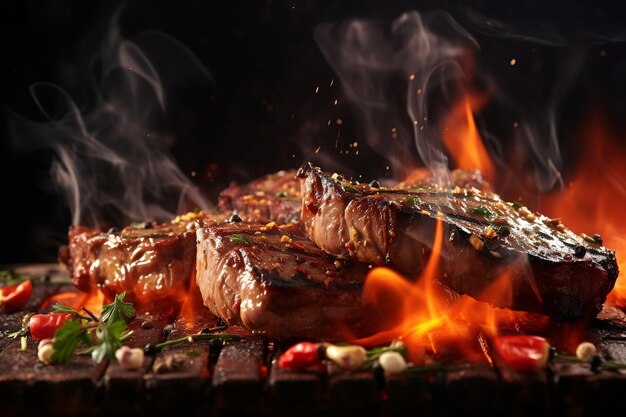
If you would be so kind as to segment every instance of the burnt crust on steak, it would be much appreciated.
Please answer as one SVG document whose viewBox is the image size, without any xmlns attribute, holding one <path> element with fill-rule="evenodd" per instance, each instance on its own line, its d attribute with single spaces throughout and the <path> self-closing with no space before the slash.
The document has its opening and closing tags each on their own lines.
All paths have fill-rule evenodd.
<svg viewBox="0 0 626 417">
<path fill-rule="evenodd" d="M 121 230 L 111 229 L 107 232 L 83 226 L 72 226 L 69 231 L 69 245 L 60 249 L 60 259 L 68 268 L 75 286 L 86 293 L 100 289 L 107 299 L 112 299 L 115 295 L 125 291 L 128 299 L 139 309 L 167 309 L 168 305 L 175 306 L 186 293 L 195 275 L 195 222 L 199 219 L 210 217 L 224 219 L 226 215 L 202 212 L 180 215 L 170 223 L 144 222 L 131 225 Z"/>
<path fill-rule="evenodd" d="M 276 339 L 300 338 L 333 340 L 345 338 L 347 329 L 356 334 L 365 317 L 362 299 L 362 288 L 368 269 L 367 265 L 346 261 L 340 261 L 322 251 L 311 241 L 299 235 L 287 232 L 289 227 L 269 226 L 247 223 L 221 223 L 206 221 L 197 229 L 197 282 L 205 304 L 212 312 L 229 324 L 242 324 L 257 333 Z"/>
<path fill-rule="evenodd" d="M 246 219 L 253 222 L 267 223 L 273 221 L 280 224 L 297 223 L 300 218 L 300 209 L 301 205 L 299 180 L 297 179 L 295 170 L 285 170 L 266 175 L 245 185 L 232 184 L 220 193 L 218 204 L 221 210 L 225 212 L 234 212 Z"/>
<path fill-rule="evenodd" d="M 619 275 L 614 252 L 605 248 L 599 240 L 577 235 L 567 228 L 557 219 L 550 219 L 519 204 L 502 201 L 498 195 L 473 188 L 454 186 L 439 188 L 429 185 L 408 186 L 404 188 L 377 188 L 347 181 L 336 175 L 331 176 L 308 164 L 298 171 L 302 187 L 302 219 L 307 233 L 318 246 L 330 254 L 360 261 L 389 265 L 410 277 L 417 277 L 429 258 L 437 218 L 443 219 L 443 240 L 440 281 L 452 289 L 502 307 L 542 313 L 564 320 L 596 316 Z M 504 273 L 510 274 L 512 288 L 510 298 L 497 301 L 486 299 L 481 294 Z"/>
</svg>

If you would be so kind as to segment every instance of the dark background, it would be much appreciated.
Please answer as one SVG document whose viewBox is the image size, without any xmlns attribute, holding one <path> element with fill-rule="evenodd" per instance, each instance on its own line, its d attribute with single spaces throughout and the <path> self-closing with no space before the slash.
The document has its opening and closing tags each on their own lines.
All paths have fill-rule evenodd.
<svg viewBox="0 0 626 417">
<path fill-rule="evenodd" d="M 294 167 L 313 156 L 303 154 L 302 141 L 315 137 L 321 147 L 335 142 L 338 132 L 336 125 L 326 130 L 326 120 L 344 119 L 340 134 L 347 142 L 357 135 L 348 106 L 332 106 L 333 99 L 341 96 L 341 87 L 337 81 L 330 87 L 334 75 L 315 43 L 312 30 L 320 23 L 364 16 L 389 22 L 404 11 L 442 9 L 452 14 L 480 43 L 479 65 L 488 69 L 504 90 L 514 96 L 543 97 L 566 69 L 564 62 L 574 48 L 585 48 L 586 58 L 564 109 L 559 131 L 565 158 L 574 158 L 575 145 L 570 134 L 590 106 L 601 106 L 611 122 L 620 128 L 626 114 L 626 49 L 622 43 L 626 27 L 626 15 L 617 2 L 527 1 L 280 1 L 192 1 L 158 2 L 143 0 L 125 2 L 120 19 L 121 34 L 129 38 L 146 29 L 159 29 L 190 48 L 215 78 L 213 92 L 200 98 L 191 91 L 178 98 L 183 110 L 169 115 L 168 124 L 177 137 L 171 152 L 185 174 L 197 173 L 193 180 L 211 198 L 232 180 L 248 180 L 269 171 Z M 78 47 L 87 35 L 108 20 L 121 2 L 68 1 L 25 1 L 3 2 L 0 6 L 1 31 L 0 102 L 7 109 L 34 120 L 42 119 L 29 94 L 29 86 L 37 81 L 61 82 L 63 72 L 86 52 Z M 64 242 L 70 217 L 63 199 L 50 191 L 49 168 L 54 155 L 50 152 L 14 153 L 4 122 L 0 127 L 0 204 L 7 229 L 0 247 L 0 264 L 55 260 L 57 247 Z M 508 23 L 524 32 L 527 27 L 542 28 L 535 33 L 542 36 L 557 33 L 568 42 L 568 47 L 556 47 L 512 38 L 489 36 L 468 19 L 468 10 Z M 345 159 L 348 171 L 366 172 L 369 177 L 384 175 L 386 163 L 364 147 L 361 159 Z M 484 116 L 492 131 L 505 130 L 501 114 L 486 111 Z M 512 56 L 521 63 L 513 72 L 508 64 Z M 319 127 L 303 136 L 310 125 Z M 316 86 L 321 86 L 320 94 L 314 94 Z"/>
</svg>

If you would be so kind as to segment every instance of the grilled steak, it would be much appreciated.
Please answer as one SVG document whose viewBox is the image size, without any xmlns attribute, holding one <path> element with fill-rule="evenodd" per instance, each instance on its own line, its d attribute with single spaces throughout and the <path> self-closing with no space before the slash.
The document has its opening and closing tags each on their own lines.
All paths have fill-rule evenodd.
<svg viewBox="0 0 626 417">
<path fill-rule="evenodd" d="M 207 217 L 206 213 L 182 215 L 172 223 L 162 224 L 145 222 L 139 225 L 129 226 L 120 231 L 112 230 L 106 232 L 81 226 L 72 226 L 69 232 L 69 245 L 60 251 L 61 261 L 66 264 L 71 273 L 74 284 L 83 291 L 90 292 L 99 287 L 109 300 L 116 294 L 126 291 L 128 300 L 134 302 L 139 309 L 152 309 L 170 305 L 175 306 L 187 290 L 190 282 L 195 273 L 195 232 L 194 219 Z M 225 218 L 225 216 L 212 214 L 211 217 Z"/>
<path fill-rule="evenodd" d="M 275 221 L 280 224 L 295 223 L 299 220 L 301 203 L 300 194 L 300 185 L 294 170 L 282 171 L 264 176 L 243 186 L 234 183 L 219 194 L 219 207 L 225 212 L 234 211 L 249 220 L 264 223 Z"/>
<path fill-rule="evenodd" d="M 367 271 L 367 265 L 338 260 L 317 248 L 313 242 L 299 235 L 286 232 L 286 228 L 275 226 L 270 227 L 246 223 L 218 223 L 209 221 L 197 230 L 197 282 L 206 306 L 215 314 L 230 324 L 242 324 L 255 331 L 275 339 L 296 338 L 339 339 L 345 336 L 346 326 L 356 334 L 365 317 L 361 299 L 362 287 Z"/>
<path fill-rule="evenodd" d="M 309 165 L 298 172 L 302 186 L 302 217 L 307 233 L 318 246 L 328 253 L 365 262 L 392 266 L 410 277 L 417 277 L 428 259 L 438 216 L 442 219 L 444 233 L 440 280 L 454 290 L 505 307 L 547 314 L 560 319 L 574 319 L 582 316 L 593 317 L 600 310 L 619 273 L 614 252 L 603 247 L 600 240 L 574 234 L 557 219 L 549 219 L 520 205 L 502 201 L 496 194 L 458 186 L 442 188 L 424 185 L 402 188 L 374 188 L 367 185 L 350 183 L 337 176 L 330 176 Z M 511 274 L 512 292 L 509 300 L 486 299 L 482 294 L 488 286 L 505 273 Z"/>
</svg>

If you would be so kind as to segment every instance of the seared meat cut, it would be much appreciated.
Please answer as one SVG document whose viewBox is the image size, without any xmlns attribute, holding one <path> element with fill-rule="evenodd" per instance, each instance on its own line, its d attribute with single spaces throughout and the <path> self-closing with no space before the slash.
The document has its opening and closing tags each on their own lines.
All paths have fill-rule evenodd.
<svg viewBox="0 0 626 417">
<path fill-rule="evenodd" d="M 173 301 L 172 306 L 185 294 L 195 273 L 195 220 L 209 216 L 213 218 L 224 219 L 225 215 L 211 214 L 201 212 L 180 216 L 171 223 L 161 224 L 147 222 L 129 226 L 119 231 L 112 229 L 106 232 L 81 226 L 71 226 L 69 233 L 69 245 L 61 249 L 60 254 L 61 261 L 66 264 L 71 273 L 74 284 L 83 291 L 90 292 L 99 287 L 108 299 L 126 290 L 128 300 L 133 301 L 138 308 L 158 308 L 159 303 L 165 306 Z"/>
<path fill-rule="evenodd" d="M 230 324 L 242 324 L 255 331 L 275 339 L 297 338 L 338 339 L 345 338 L 347 328 L 356 333 L 365 318 L 362 296 L 362 286 L 368 270 L 366 265 L 347 261 L 340 261 L 322 251 L 312 242 L 304 237 L 286 232 L 284 227 L 244 223 L 218 223 L 209 221 L 197 229 L 197 282 L 205 304 L 212 312 Z"/>
<path fill-rule="evenodd" d="M 219 194 L 219 207 L 225 212 L 236 212 L 249 221 L 255 221 L 263 223 L 274 222 L 281 224 L 296 223 L 300 218 L 301 201 L 300 196 L 300 185 L 294 170 L 288 170 L 266 175 L 243 186 L 233 183 Z"/>
<path fill-rule="evenodd" d="M 359 261 L 392 266 L 410 277 L 418 277 L 430 255 L 437 218 L 442 218 L 444 235 L 442 251 L 440 281 L 454 290 L 503 307 L 543 313 L 562 319 L 574 319 L 582 316 L 593 317 L 600 310 L 619 273 L 614 252 L 603 247 L 600 239 L 576 235 L 559 221 L 530 211 L 521 205 L 502 201 L 496 194 L 458 186 L 442 188 L 425 185 L 401 188 L 378 188 L 349 182 L 336 175 L 330 176 L 309 165 L 298 172 L 302 186 L 302 217 L 307 233 L 318 246 L 328 253 Z M 512 286 L 510 296 L 499 300 L 485 298 L 483 292 L 503 274 L 509 274 Z"/>
</svg>

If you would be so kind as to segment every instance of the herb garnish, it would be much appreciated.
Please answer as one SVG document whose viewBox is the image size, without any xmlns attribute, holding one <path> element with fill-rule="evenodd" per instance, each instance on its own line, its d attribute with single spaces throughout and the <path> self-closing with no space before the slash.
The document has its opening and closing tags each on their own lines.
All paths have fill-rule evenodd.
<svg viewBox="0 0 626 417">
<path fill-rule="evenodd" d="M 406 199 L 407 203 L 410 205 L 415 205 L 415 198 L 411 196 L 408 196 Z"/>
<path fill-rule="evenodd" d="M 477 206 L 479 207 L 475 207 L 472 209 L 472 213 L 476 215 L 480 215 L 485 217 L 489 217 L 493 216 L 493 214 L 487 207 L 483 206 Z"/>
<path fill-rule="evenodd" d="M 353 193 L 359 193 L 359 192 L 356 188 L 349 186 L 345 186 L 344 184 L 343 188 L 345 191 Z"/>
<path fill-rule="evenodd" d="M 245 245 L 249 245 L 251 244 L 251 240 L 246 236 L 242 234 L 234 234 L 230 236 L 229 237 L 231 242 L 235 244 Z"/>
<path fill-rule="evenodd" d="M 522 203 L 518 201 L 514 201 L 513 204 L 513 208 L 517 210 L 518 210 L 523 207 L 524 207 L 524 203 L 523 205 Z"/>
<path fill-rule="evenodd" d="M 79 345 L 89 345 L 82 353 L 90 353 L 94 362 L 99 363 L 105 358 L 115 358 L 115 352 L 130 336 L 132 332 L 127 329 L 127 322 L 136 315 L 132 304 L 124 301 L 125 292 L 117 295 L 112 303 L 103 306 L 102 314 L 99 319 L 89 312 L 87 316 L 82 315 L 77 311 L 69 307 L 58 304 L 53 305 L 54 311 L 74 314 L 76 318 L 68 321 L 55 332 L 52 357 L 52 362 L 65 362 L 71 358 Z"/>
</svg>

